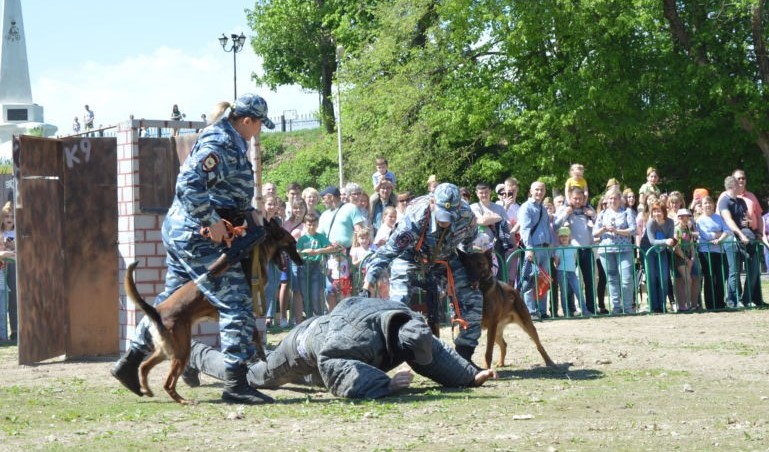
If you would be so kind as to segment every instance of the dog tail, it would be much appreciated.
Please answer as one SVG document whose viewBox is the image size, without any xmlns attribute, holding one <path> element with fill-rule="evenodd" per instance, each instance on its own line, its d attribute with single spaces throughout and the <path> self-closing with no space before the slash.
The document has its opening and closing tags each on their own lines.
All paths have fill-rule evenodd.
<svg viewBox="0 0 769 452">
<path fill-rule="evenodd" d="M 145 313 L 156 327 L 161 331 L 165 328 L 163 324 L 160 316 L 157 310 L 143 299 L 139 293 L 136 287 L 133 275 L 135 268 L 139 265 L 136 261 L 128 265 L 125 277 L 124 285 L 128 298 L 141 310 Z"/>
</svg>

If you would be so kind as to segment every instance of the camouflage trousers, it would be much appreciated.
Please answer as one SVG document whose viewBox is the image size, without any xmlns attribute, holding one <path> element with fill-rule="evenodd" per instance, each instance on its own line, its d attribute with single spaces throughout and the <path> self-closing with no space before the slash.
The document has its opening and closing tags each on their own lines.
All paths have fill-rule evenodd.
<svg viewBox="0 0 769 452">
<path fill-rule="evenodd" d="M 481 333 L 481 325 L 483 305 L 483 299 L 480 291 L 470 287 L 468 278 L 465 269 L 457 256 L 451 256 L 448 261 L 453 275 L 460 313 L 461 317 L 468 323 L 468 329 L 460 328 L 459 333 L 454 342 L 456 346 L 476 347 Z M 436 279 L 445 278 L 446 272 L 445 266 L 440 264 L 419 264 L 410 260 L 396 258 L 392 263 L 390 269 L 390 299 L 404 303 L 408 306 L 415 290 L 419 288 L 419 278 L 423 278 L 422 272 L 431 273 Z"/>
<path fill-rule="evenodd" d="M 218 277 L 209 276 L 206 269 L 220 256 L 224 248 L 197 234 L 176 230 L 164 223 L 162 234 L 167 253 L 166 259 L 167 269 L 164 291 L 155 298 L 155 305 L 160 304 L 179 288 L 189 281 L 193 281 L 207 298 L 219 311 L 219 324 L 221 347 L 227 368 L 233 368 L 245 363 L 255 354 L 253 339 L 255 327 L 255 317 L 253 311 L 253 301 L 248 283 L 239 263 L 231 266 Z M 145 316 L 138 325 L 131 340 L 131 347 L 147 354 L 154 349 L 149 329 L 150 323 Z"/>
</svg>

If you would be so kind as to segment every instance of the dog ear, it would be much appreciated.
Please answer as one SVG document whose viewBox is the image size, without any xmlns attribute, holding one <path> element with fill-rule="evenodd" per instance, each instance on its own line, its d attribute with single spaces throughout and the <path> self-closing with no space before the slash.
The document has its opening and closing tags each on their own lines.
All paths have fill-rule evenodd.
<svg viewBox="0 0 769 452">
<path fill-rule="evenodd" d="M 492 255 L 493 251 L 494 253 L 493 248 L 487 250 L 483 253 L 490 265 L 493 261 Z"/>
</svg>

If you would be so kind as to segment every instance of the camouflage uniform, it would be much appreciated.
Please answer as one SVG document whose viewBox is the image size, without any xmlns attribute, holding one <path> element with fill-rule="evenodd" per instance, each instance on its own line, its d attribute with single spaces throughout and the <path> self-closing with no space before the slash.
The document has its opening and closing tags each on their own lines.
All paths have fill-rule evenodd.
<svg viewBox="0 0 769 452">
<path fill-rule="evenodd" d="M 366 281 L 373 286 L 380 274 L 390 266 L 390 298 L 408 305 L 417 286 L 420 276 L 442 278 L 446 273 L 446 268 L 435 261 L 447 261 L 453 273 L 457 298 L 461 316 L 469 325 L 467 329 L 461 329 L 454 342 L 457 347 L 461 346 L 475 348 L 481 333 L 481 322 L 483 301 L 481 291 L 470 287 L 466 272 L 457 254 L 457 249 L 470 251 L 473 242 L 477 235 L 476 219 L 467 203 L 460 200 L 458 189 L 450 184 L 440 184 L 433 195 L 426 195 L 416 199 L 407 207 L 406 211 L 384 246 L 380 247 L 369 261 L 366 268 Z M 435 197 L 437 206 L 443 203 L 442 196 L 445 185 L 451 193 L 449 204 L 454 203 L 451 207 L 451 224 L 445 233 L 440 247 L 436 247 L 442 232 L 436 222 L 436 211 L 430 209 L 431 197 Z M 425 235 L 421 248 L 417 251 L 416 246 L 424 229 Z"/>
<path fill-rule="evenodd" d="M 177 180 L 174 199 L 162 227 L 162 239 L 167 252 L 167 271 L 164 292 L 156 296 L 156 304 L 163 301 L 186 282 L 192 280 L 219 311 L 221 343 L 227 367 L 233 367 L 248 360 L 256 351 L 252 340 L 255 324 L 252 295 L 240 263 L 231 266 L 221 275 L 215 278 L 207 275 L 207 269 L 225 250 L 225 246 L 213 242 L 199 233 L 200 228 L 214 225 L 225 215 L 230 221 L 247 216 L 253 208 L 250 203 L 254 195 L 253 170 L 247 154 L 248 145 L 225 117 L 203 130 L 189 156 L 183 164 Z M 149 322 L 145 317 L 137 327 L 131 346 L 147 353 L 153 348 L 148 330 Z"/>
</svg>

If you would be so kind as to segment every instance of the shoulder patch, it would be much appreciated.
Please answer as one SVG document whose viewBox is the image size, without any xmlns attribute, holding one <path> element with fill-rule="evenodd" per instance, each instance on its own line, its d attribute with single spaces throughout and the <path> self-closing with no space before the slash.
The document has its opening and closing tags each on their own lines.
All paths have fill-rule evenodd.
<svg viewBox="0 0 769 452">
<path fill-rule="evenodd" d="M 202 168 L 204 172 L 211 172 L 217 167 L 219 163 L 219 159 L 217 155 L 213 152 L 209 153 L 201 162 Z"/>
<path fill-rule="evenodd" d="M 411 231 L 404 231 L 397 236 L 394 241 L 397 249 L 404 249 L 411 245 L 415 241 L 415 237 Z"/>
</svg>

